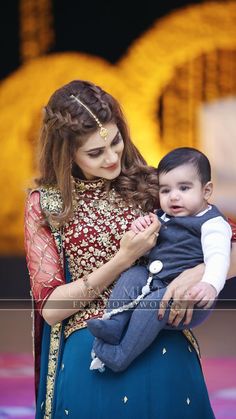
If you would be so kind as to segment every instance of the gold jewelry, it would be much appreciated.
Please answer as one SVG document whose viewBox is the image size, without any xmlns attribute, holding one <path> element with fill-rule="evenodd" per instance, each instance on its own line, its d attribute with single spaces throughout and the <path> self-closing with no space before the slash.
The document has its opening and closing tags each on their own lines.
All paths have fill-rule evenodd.
<svg viewBox="0 0 236 419">
<path fill-rule="evenodd" d="M 177 304 L 176 303 L 174 307 L 172 304 L 171 308 L 171 312 L 175 315 L 176 315 L 180 314 L 181 310 L 181 307 Z"/>
<path fill-rule="evenodd" d="M 180 314 L 180 310 L 176 309 L 171 309 L 171 312 L 175 315 L 176 315 Z"/>
<path fill-rule="evenodd" d="M 90 285 L 89 280 L 87 275 L 85 275 L 82 279 L 83 282 L 86 288 L 89 292 L 93 292 L 93 294 L 97 297 L 101 298 L 104 302 L 105 300 L 105 298 L 104 300 L 103 295 L 98 292 L 96 292 L 96 290 Z"/>
<path fill-rule="evenodd" d="M 99 133 L 102 138 L 104 138 L 105 141 L 107 136 L 108 135 L 108 131 L 107 128 L 103 127 L 103 126 L 100 121 L 93 112 L 89 109 L 87 105 L 86 105 L 77 97 L 72 94 L 70 97 L 75 100 L 86 109 L 95 120 L 100 129 Z"/>
<path fill-rule="evenodd" d="M 84 284 L 88 291 L 94 291 L 93 287 L 89 284 L 88 279 L 87 275 L 86 277 L 85 275 L 82 279 Z"/>
<path fill-rule="evenodd" d="M 83 282 L 85 286 L 89 292 L 93 292 L 96 296 L 99 296 L 94 289 L 90 284 L 87 276 L 84 276 L 82 279 Z"/>
</svg>

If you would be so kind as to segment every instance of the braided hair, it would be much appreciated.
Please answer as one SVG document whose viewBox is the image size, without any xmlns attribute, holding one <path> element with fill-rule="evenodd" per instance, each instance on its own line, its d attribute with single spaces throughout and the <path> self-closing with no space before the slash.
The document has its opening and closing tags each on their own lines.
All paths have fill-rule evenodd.
<svg viewBox="0 0 236 419">
<path fill-rule="evenodd" d="M 117 178 L 107 183 L 108 189 L 113 187 L 127 203 L 131 202 L 135 206 L 140 205 L 143 210 L 150 211 L 157 206 L 158 192 L 156 170 L 152 167 L 147 166 L 146 162 L 130 139 L 128 128 L 121 107 L 115 98 L 100 87 L 88 81 L 74 80 L 55 91 L 44 109 L 43 123 L 40 136 L 39 177 L 36 181 L 37 186 L 53 186 L 59 188 L 62 196 L 64 207 L 62 213 L 53 217 L 61 224 L 69 219 L 73 212 L 72 186 L 72 176 L 79 177 L 83 176 L 78 166 L 73 163 L 73 157 L 77 149 L 85 143 L 88 137 L 98 129 L 97 123 L 90 113 L 76 101 L 71 98 L 72 95 L 78 97 L 96 116 L 103 125 L 109 122 L 116 124 L 122 136 L 124 143 L 124 149 L 121 162 L 121 173 Z"/>
</svg>

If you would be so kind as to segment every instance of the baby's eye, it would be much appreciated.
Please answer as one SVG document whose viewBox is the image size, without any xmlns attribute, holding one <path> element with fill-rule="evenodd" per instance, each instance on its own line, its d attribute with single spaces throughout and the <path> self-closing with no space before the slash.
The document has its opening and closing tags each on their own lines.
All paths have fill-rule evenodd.
<svg viewBox="0 0 236 419">
<path fill-rule="evenodd" d="M 180 185 L 180 190 L 182 191 L 186 191 L 190 189 L 190 187 L 186 185 L 182 185 L 181 187 Z"/>
</svg>

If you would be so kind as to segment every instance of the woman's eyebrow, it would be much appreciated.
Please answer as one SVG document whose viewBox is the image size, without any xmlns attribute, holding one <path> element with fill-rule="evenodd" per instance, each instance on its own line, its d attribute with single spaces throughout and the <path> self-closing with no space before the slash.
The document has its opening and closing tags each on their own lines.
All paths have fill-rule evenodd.
<svg viewBox="0 0 236 419">
<path fill-rule="evenodd" d="M 88 150 L 85 150 L 86 153 L 93 151 L 103 150 L 105 147 L 106 146 L 101 146 L 103 147 L 98 147 L 92 148 Z M 119 131 L 117 131 L 115 135 L 111 141 L 111 143 L 112 143 L 119 133 Z"/>
</svg>

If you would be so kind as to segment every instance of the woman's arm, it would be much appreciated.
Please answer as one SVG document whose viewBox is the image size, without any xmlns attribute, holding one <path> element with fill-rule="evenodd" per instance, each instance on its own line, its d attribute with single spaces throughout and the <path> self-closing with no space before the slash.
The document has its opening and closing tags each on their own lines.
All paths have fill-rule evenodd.
<svg viewBox="0 0 236 419">
<path fill-rule="evenodd" d="M 155 244 L 156 236 L 154 233 L 158 228 L 157 223 L 154 223 L 143 232 L 136 234 L 131 231 L 127 232 L 121 241 L 120 249 L 112 259 L 90 274 L 85 278 L 80 278 L 76 281 L 66 284 L 60 264 L 59 256 L 51 233 L 48 228 L 44 227 L 38 228 L 38 223 L 42 216 L 39 201 L 39 194 L 36 192 L 30 196 L 26 209 L 25 226 L 25 245 L 27 257 L 28 267 L 31 279 L 31 287 L 34 298 L 41 308 L 44 319 L 51 325 L 68 317 L 78 311 L 77 301 L 87 303 L 95 298 L 103 291 L 125 270 L 135 262 L 135 260 L 147 252 Z M 43 302 L 39 303 L 43 294 Z"/>
<path fill-rule="evenodd" d="M 65 281 L 61 264 L 54 238 L 49 227 L 39 225 L 43 221 L 39 200 L 39 192 L 32 192 L 29 196 L 25 206 L 24 233 L 24 241 L 26 254 L 26 258 L 30 279 L 31 292 L 34 299 L 36 309 L 41 313 L 44 304 L 52 291 L 58 286 L 62 285 Z"/>
<path fill-rule="evenodd" d="M 231 250 L 231 254 L 230 265 L 228 273 L 227 278 L 228 279 L 235 277 L 236 277 L 236 241 L 233 241 L 232 244 Z"/>
<path fill-rule="evenodd" d="M 168 303 L 171 299 L 177 303 L 177 308 L 180 308 L 179 314 L 175 315 L 171 310 L 170 312 L 168 323 L 174 326 L 178 326 L 180 322 L 184 319 L 186 326 L 189 324 L 192 318 L 193 308 L 197 301 L 195 298 L 197 294 L 194 293 L 194 285 L 198 284 L 202 279 L 205 269 L 205 264 L 201 264 L 193 268 L 187 270 L 183 272 L 177 277 L 169 284 L 160 304 L 160 308 L 158 312 L 158 316 L 159 318 L 163 317 Z M 232 233 L 232 243 L 231 250 L 230 265 L 227 276 L 227 279 L 229 279 L 236 276 L 236 224 L 232 220 L 228 219 L 229 224 L 231 225 Z"/>
<path fill-rule="evenodd" d="M 236 225 L 234 221 L 229 218 L 227 220 L 231 227 L 232 231 L 232 237 L 231 258 L 230 265 L 228 273 L 227 278 L 228 279 L 235 277 L 236 277 Z"/>
<path fill-rule="evenodd" d="M 160 304 L 161 307 L 158 312 L 158 316 L 163 317 L 168 303 L 172 298 L 177 304 L 177 308 L 180 308 L 180 313 L 176 316 L 170 311 L 169 319 L 168 323 L 177 326 L 184 318 L 186 326 L 189 324 L 192 318 L 193 308 L 196 303 L 194 291 L 194 285 L 200 282 L 204 273 L 205 269 L 205 264 L 201 264 L 195 267 L 184 271 L 169 284 Z M 236 244 L 235 240 L 232 244 L 231 252 L 230 265 L 227 277 L 229 279 L 236 276 Z M 191 288 L 191 294 L 189 293 Z"/>
<path fill-rule="evenodd" d="M 78 311 L 78 307 L 82 301 L 83 302 L 83 306 L 93 300 L 115 281 L 122 272 L 131 266 L 137 259 L 148 251 L 155 243 L 156 237 L 153 233 L 157 227 L 152 225 L 148 232 L 146 231 L 137 235 L 130 231 L 126 233 L 121 241 L 120 249 L 113 258 L 87 276 L 84 282 L 84 278 L 80 278 L 76 281 L 57 287 L 50 295 L 45 304 L 42 313 L 45 320 L 51 325 L 52 325 L 70 316 Z M 60 308 L 61 308 L 64 301 L 66 307 L 61 310 L 52 307 L 58 300 Z"/>
</svg>

